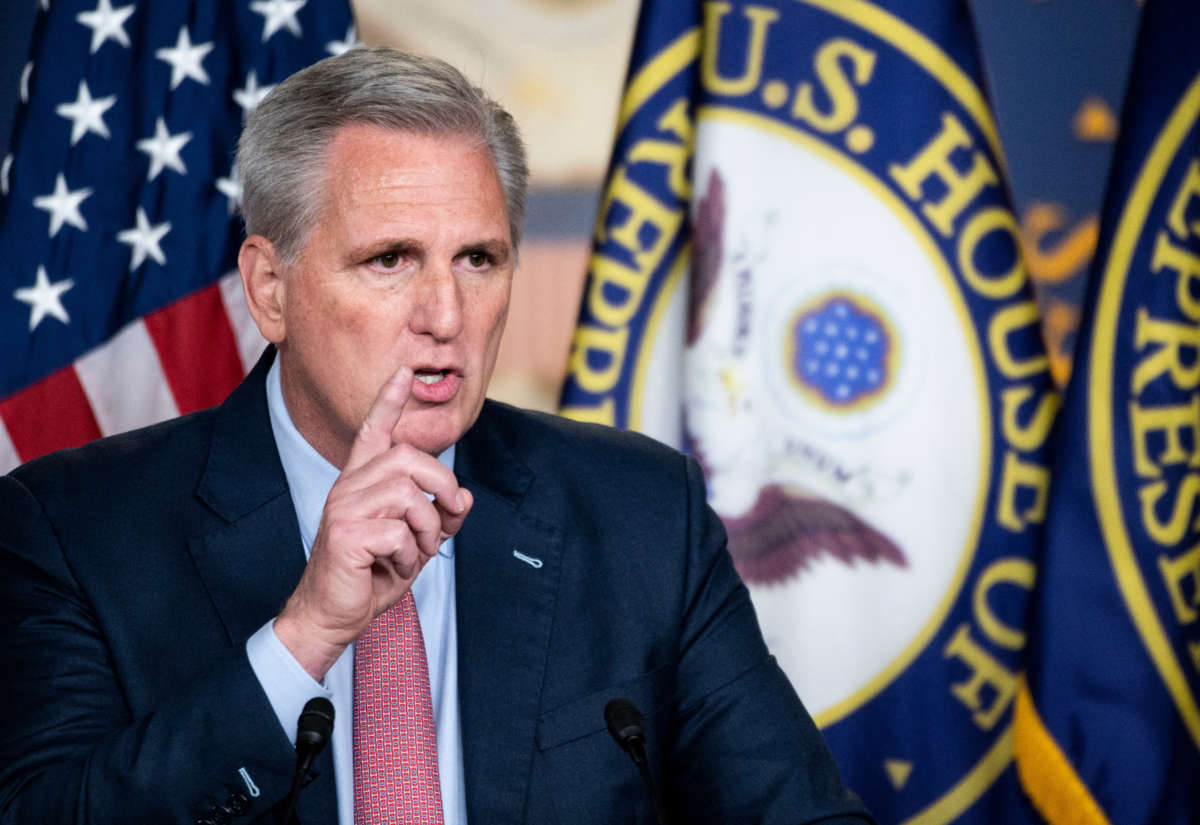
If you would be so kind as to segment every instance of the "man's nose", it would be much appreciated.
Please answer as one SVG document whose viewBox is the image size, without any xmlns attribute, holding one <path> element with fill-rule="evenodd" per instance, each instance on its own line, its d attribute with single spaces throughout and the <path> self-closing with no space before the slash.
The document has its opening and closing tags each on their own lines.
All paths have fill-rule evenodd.
<svg viewBox="0 0 1200 825">
<path fill-rule="evenodd" d="M 414 306 L 410 316 L 410 325 L 414 333 L 430 335 L 440 341 L 452 340 L 462 330 L 463 316 L 462 291 L 450 264 L 425 266 L 415 284 Z"/>
</svg>

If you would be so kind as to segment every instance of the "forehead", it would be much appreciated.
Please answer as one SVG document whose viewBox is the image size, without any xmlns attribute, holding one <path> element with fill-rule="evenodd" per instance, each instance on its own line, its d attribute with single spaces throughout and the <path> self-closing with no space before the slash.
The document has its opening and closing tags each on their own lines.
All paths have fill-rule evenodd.
<svg viewBox="0 0 1200 825">
<path fill-rule="evenodd" d="M 499 180 L 489 148 L 478 136 L 458 133 L 428 133 L 386 128 L 372 124 L 353 123 L 338 127 L 328 145 L 323 166 L 326 187 L 334 187 L 343 182 L 356 183 L 356 188 L 382 186 L 390 184 L 417 186 L 436 183 L 447 178 L 457 178 L 459 183 L 473 180 L 481 187 L 499 186 Z"/>
<path fill-rule="evenodd" d="M 387 128 L 371 124 L 358 123 L 341 126 L 334 134 L 325 153 L 316 228 L 322 235 L 330 232 L 354 235 L 369 231 L 373 235 L 424 233 L 437 226 L 453 235 L 486 235 L 490 239 L 511 242 L 506 200 L 490 150 L 478 136 L 454 133 L 432 134 Z"/>
</svg>

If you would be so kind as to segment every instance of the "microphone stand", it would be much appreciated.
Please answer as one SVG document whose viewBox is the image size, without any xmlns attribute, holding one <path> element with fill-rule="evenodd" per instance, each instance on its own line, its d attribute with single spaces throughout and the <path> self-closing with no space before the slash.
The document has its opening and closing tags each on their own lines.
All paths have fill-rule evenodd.
<svg viewBox="0 0 1200 825">
<path fill-rule="evenodd" d="M 291 788 L 285 800 L 283 811 L 277 822 L 281 825 L 295 825 L 295 809 L 305 776 L 315 758 L 328 742 L 331 736 L 334 722 L 334 709 L 330 701 L 322 697 L 316 697 L 307 702 L 298 720 L 296 744 L 297 760 Z"/>
<path fill-rule="evenodd" d="M 648 795 L 651 800 L 658 825 L 667 825 L 667 820 L 660 795 L 650 770 L 646 748 L 644 725 L 644 718 L 632 701 L 626 698 L 617 698 L 609 701 L 605 708 L 606 725 L 613 739 L 631 758 L 638 770 Z"/>
</svg>

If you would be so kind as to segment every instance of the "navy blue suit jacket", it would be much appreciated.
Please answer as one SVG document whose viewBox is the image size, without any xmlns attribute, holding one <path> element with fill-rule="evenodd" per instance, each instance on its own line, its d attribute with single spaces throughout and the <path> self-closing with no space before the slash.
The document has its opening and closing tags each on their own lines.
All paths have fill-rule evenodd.
<svg viewBox="0 0 1200 825">
<path fill-rule="evenodd" d="M 628 823 L 653 821 L 637 772 L 605 731 L 602 708 L 614 696 L 630 696 L 646 715 L 651 764 L 676 823 L 864 821 L 862 805 L 843 787 L 821 738 L 763 643 L 746 590 L 731 567 L 720 522 L 707 507 L 698 465 L 646 438 L 488 403 L 457 451 L 455 473 L 476 499 L 456 544 L 460 703 L 468 809 L 471 823 Z M 32 462 L 0 480 L 0 712 L 0 823 L 190 823 L 235 792 L 259 791 L 237 822 L 266 821 L 289 787 L 295 756 L 244 654 L 246 638 L 281 609 L 302 573 L 304 558 L 295 515 L 269 426 L 264 386 L 269 354 L 223 406 Z M 332 765 L 327 751 L 300 797 L 299 817 L 307 825 L 336 823 Z"/>
</svg>

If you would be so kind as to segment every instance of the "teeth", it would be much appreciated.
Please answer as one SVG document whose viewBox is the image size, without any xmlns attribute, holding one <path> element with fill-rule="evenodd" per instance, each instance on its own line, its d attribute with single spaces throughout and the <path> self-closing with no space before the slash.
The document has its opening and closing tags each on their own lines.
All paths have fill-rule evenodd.
<svg viewBox="0 0 1200 825">
<path fill-rule="evenodd" d="M 416 379 L 427 385 L 431 385 L 440 381 L 445 377 L 445 371 L 432 373 L 419 373 L 415 375 Z"/>
</svg>

